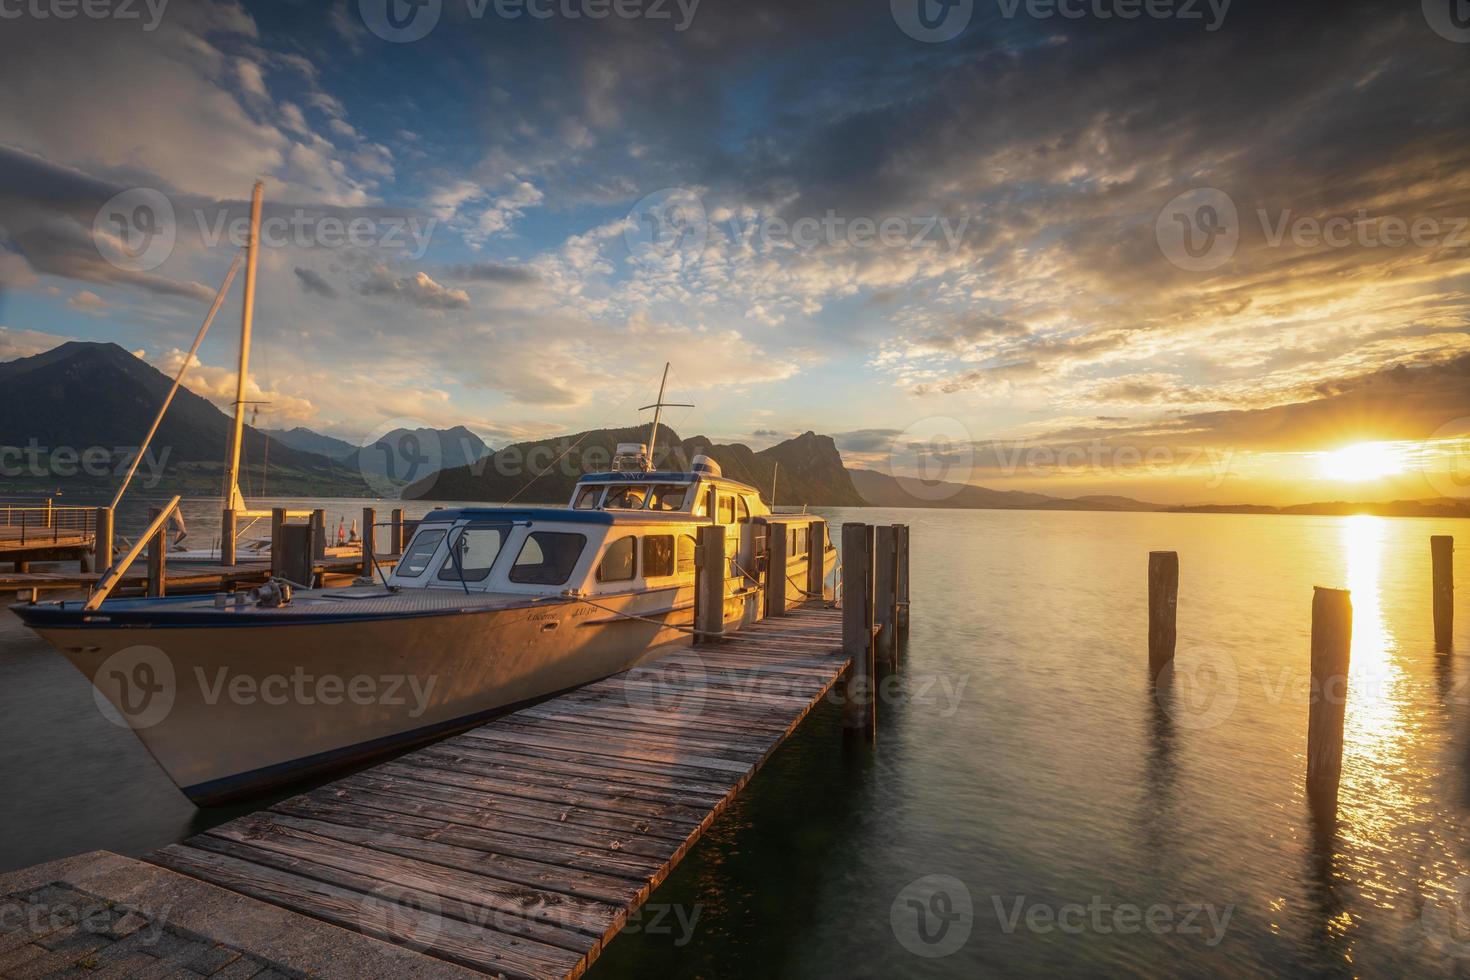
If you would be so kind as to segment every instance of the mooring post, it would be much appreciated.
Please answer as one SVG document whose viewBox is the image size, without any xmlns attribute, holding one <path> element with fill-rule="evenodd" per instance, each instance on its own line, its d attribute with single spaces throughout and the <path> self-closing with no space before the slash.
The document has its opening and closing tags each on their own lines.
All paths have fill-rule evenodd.
<svg viewBox="0 0 1470 980">
<path fill-rule="evenodd" d="M 237 563 L 236 540 L 237 518 L 236 511 L 232 508 L 227 508 L 222 511 L 221 526 L 221 564 L 227 567 L 233 566 Z"/>
<path fill-rule="evenodd" d="M 726 592 L 726 578 L 725 529 L 721 524 L 700 525 L 697 531 L 695 606 L 695 643 L 716 643 L 724 633 L 724 603 Z"/>
<path fill-rule="evenodd" d="M 273 576 L 285 574 L 284 570 L 286 566 L 282 561 L 283 539 L 282 529 L 286 521 L 286 508 L 273 508 L 271 522 L 271 554 L 270 569 Z"/>
<path fill-rule="evenodd" d="M 790 530 L 786 524 L 770 522 L 767 526 L 767 566 L 765 602 L 767 616 L 784 616 L 787 612 L 787 589 L 789 558 L 789 538 Z"/>
<path fill-rule="evenodd" d="M 1453 537 L 1446 535 L 1431 536 L 1433 587 L 1433 611 L 1435 642 L 1435 649 L 1440 652 L 1449 652 L 1452 645 L 1453 621 Z"/>
<path fill-rule="evenodd" d="M 94 535 L 94 571 L 103 572 L 110 568 L 113 560 L 114 528 L 114 512 L 112 508 L 103 506 L 96 509 Z"/>
<path fill-rule="evenodd" d="M 165 522 L 148 542 L 147 549 L 147 576 L 146 593 L 148 597 L 164 597 L 166 593 L 166 568 L 167 534 L 168 527 Z M 149 513 L 150 526 L 162 512 L 162 508 L 152 507 Z"/>
<path fill-rule="evenodd" d="M 815 520 L 810 523 L 807 582 L 805 588 L 805 600 L 820 602 L 825 601 L 825 584 L 826 572 L 825 559 L 827 539 L 827 523 L 822 520 Z"/>
<path fill-rule="evenodd" d="M 362 576 L 371 578 L 374 574 L 374 558 L 376 551 L 376 510 L 372 507 L 364 507 L 362 514 L 362 531 L 361 535 L 362 549 Z"/>
<path fill-rule="evenodd" d="M 401 556 L 405 542 L 403 533 L 404 527 L 404 512 L 402 508 L 395 508 L 391 510 L 389 540 L 389 548 L 393 556 Z"/>
<path fill-rule="evenodd" d="M 842 529 L 843 623 L 843 650 L 851 659 L 851 669 L 846 673 L 843 708 L 843 726 L 848 729 L 861 729 L 872 733 L 875 728 L 873 696 L 874 659 L 873 626 L 874 587 L 873 562 L 874 533 L 871 525 L 845 522 Z"/>
<path fill-rule="evenodd" d="M 326 557 L 327 535 L 325 513 L 324 509 L 314 509 L 311 514 L 310 522 L 312 530 L 313 563 L 324 562 Z"/>
<path fill-rule="evenodd" d="M 897 639 L 900 657 L 906 649 L 909 630 L 910 608 L 910 526 L 905 524 L 895 526 L 897 551 L 896 556 L 896 601 Z"/>
<path fill-rule="evenodd" d="M 1342 764 L 1342 754 L 1352 630 L 1352 608 L 1349 591 L 1317 587 L 1313 596 L 1311 638 L 1311 681 L 1307 759 L 1307 790 L 1312 802 L 1330 812 L 1335 809 Z"/>
<path fill-rule="evenodd" d="M 873 558 L 874 598 L 873 622 L 876 628 L 875 642 L 875 665 L 889 672 L 897 667 L 896 617 L 896 528 L 890 525 L 879 525 L 874 530 L 874 554 Z"/>
<path fill-rule="evenodd" d="M 1161 672 L 1174 658 L 1176 645 L 1176 620 L 1179 566 L 1177 552 L 1154 551 L 1149 554 L 1148 582 L 1149 598 L 1149 621 L 1148 628 L 1149 662 L 1151 676 L 1157 678 Z"/>
</svg>

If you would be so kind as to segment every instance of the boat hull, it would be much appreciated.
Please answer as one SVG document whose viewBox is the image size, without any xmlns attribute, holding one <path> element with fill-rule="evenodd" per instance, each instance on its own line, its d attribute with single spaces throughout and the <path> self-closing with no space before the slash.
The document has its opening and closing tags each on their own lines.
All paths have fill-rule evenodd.
<svg viewBox="0 0 1470 980">
<path fill-rule="evenodd" d="M 597 605 L 571 600 L 441 610 L 425 615 L 346 616 L 315 622 L 297 616 L 277 622 L 265 617 L 223 625 L 214 616 L 194 625 L 184 616 L 172 625 L 119 623 L 30 624 L 92 682 L 101 708 L 116 722 L 130 727 L 178 787 L 200 806 L 222 803 L 464 728 L 500 712 L 618 673 L 689 641 L 694 591 L 686 587 L 597 599 Z M 745 615 L 739 600 L 732 600 L 726 611 L 735 620 Z"/>
</svg>

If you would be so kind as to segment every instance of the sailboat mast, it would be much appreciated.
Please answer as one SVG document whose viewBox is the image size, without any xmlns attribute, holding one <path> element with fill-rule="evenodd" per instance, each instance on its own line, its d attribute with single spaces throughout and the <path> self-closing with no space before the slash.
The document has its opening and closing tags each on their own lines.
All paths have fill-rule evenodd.
<svg viewBox="0 0 1470 980">
<path fill-rule="evenodd" d="M 651 428 L 647 460 L 649 468 L 653 470 L 656 451 L 656 441 L 668 374 L 670 367 L 670 362 L 666 362 L 663 373 Z"/>
<path fill-rule="evenodd" d="M 263 181 L 257 181 L 253 187 L 251 203 L 250 230 L 247 244 L 246 273 L 242 306 L 241 338 L 233 423 L 223 491 L 225 507 L 243 509 L 243 502 L 238 489 L 239 466 L 245 409 L 251 335 L 256 286 L 263 189 Z M 225 529 L 232 534 L 234 529 Z"/>
</svg>

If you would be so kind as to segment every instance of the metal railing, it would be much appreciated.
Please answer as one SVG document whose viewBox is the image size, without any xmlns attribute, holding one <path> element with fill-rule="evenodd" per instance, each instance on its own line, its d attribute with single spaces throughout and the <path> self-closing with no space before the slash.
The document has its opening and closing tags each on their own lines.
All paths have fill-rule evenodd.
<svg viewBox="0 0 1470 980">
<path fill-rule="evenodd" d="M 91 539 L 96 533 L 96 508 L 81 506 L 56 506 L 49 501 L 43 505 L 22 505 L 0 504 L 0 533 L 6 539 L 24 545 L 30 543 L 59 543 L 64 539 Z"/>
</svg>

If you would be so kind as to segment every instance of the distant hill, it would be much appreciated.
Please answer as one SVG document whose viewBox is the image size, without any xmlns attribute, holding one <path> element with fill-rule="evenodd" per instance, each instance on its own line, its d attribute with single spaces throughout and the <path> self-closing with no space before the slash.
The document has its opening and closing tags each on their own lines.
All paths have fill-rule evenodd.
<svg viewBox="0 0 1470 980">
<path fill-rule="evenodd" d="M 479 437 L 462 426 L 444 430 L 427 428 L 395 429 L 373 440 L 372 444 L 353 449 L 344 459 L 344 464 L 364 474 L 376 488 L 400 490 L 421 476 L 425 468 L 433 472 L 470 466 L 490 455 L 490 449 Z"/>
<path fill-rule="evenodd" d="M 70 342 L 36 356 L 0 363 L 0 446 L 34 449 L 40 466 L 10 465 L 0 475 L 0 490 L 30 492 L 55 488 L 110 490 L 117 487 L 129 456 L 141 442 L 173 380 L 116 344 Z M 150 456 L 161 464 L 158 480 L 146 461 L 135 478 L 134 488 L 193 494 L 220 493 L 231 420 L 212 403 L 188 390 L 186 385 L 177 393 L 150 447 Z M 248 495 L 262 493 L 301 495 L 363 495 L 368 489 L 357 471 L 322 455 L 272 443 L 265 473 L 261 464 L 267 457 L 267 437 L 247 425 L 243 429 L 241 489 Z M 94 464 L 82 468 L 76 456 L 91 451 Z"/>
<path fill-rule="evenodd" d="M 403 490 L 404 498 L 438 500 L 565 502 L 582 474 L 608 470 L 617 443 L 646 441 L 647 425 L 627 428 L 591 430 L 555 438 L 513 444 L 473 463 L 424 478 Z M 809 432 L 757 453 L 743 444 L 718 444 L 701 435 L 684 441 L 668 427 L 661 428 L 654 456 L 659 469 L 687 469 L 695 455 L 711 456 L 727 477 L 753 485 L 769 503 L 772 476 L 776 478 L 777 503 L 793 505 L 861 506 L 861 502 L 832 439 Z"/>
<path fill-rule="evenodd" d="M 1262 505 L 1206 505 L 1171 507 L 1168 511 L 1179 513 L 1210 513 L 1288 515 L 1350 516 L 1361 514 L 1390 517 L 1418 517 L 1443 518 L 1470 517 L 1470 500 L 1444 499 L 1435 500 L 1414 500 L 1371 503 L 1335 502 L 1324 502 L 1278 507 Z"/>
<path fill-rule="evenodd" d="M 261 433 L 279 444 L 283 444 L 291 448 L 324 456 L 334 459 L 344 459 L 353 455 L 359 449 L 349 442 L 319 433 L 304 427 L 297 427 L 287 430 L 260 429 Z"/>
<path fill-rule="evenodd" d="M 874 506 L 967 509 L 1014 509 L 1116 511 L 1156 511 L 1164 508 L 1158 505 L 1117 496 L 1094 495 L 1075 498 L 1060 498 L 1042 494 L 1019 491 L 1000 491 L 973 485 L 941 481 L 923 482 L 908 478 L 901 480 L 885 473 L 857 468 L 848 468 L 852 481 L 866 503 Z"/>
</svg>

